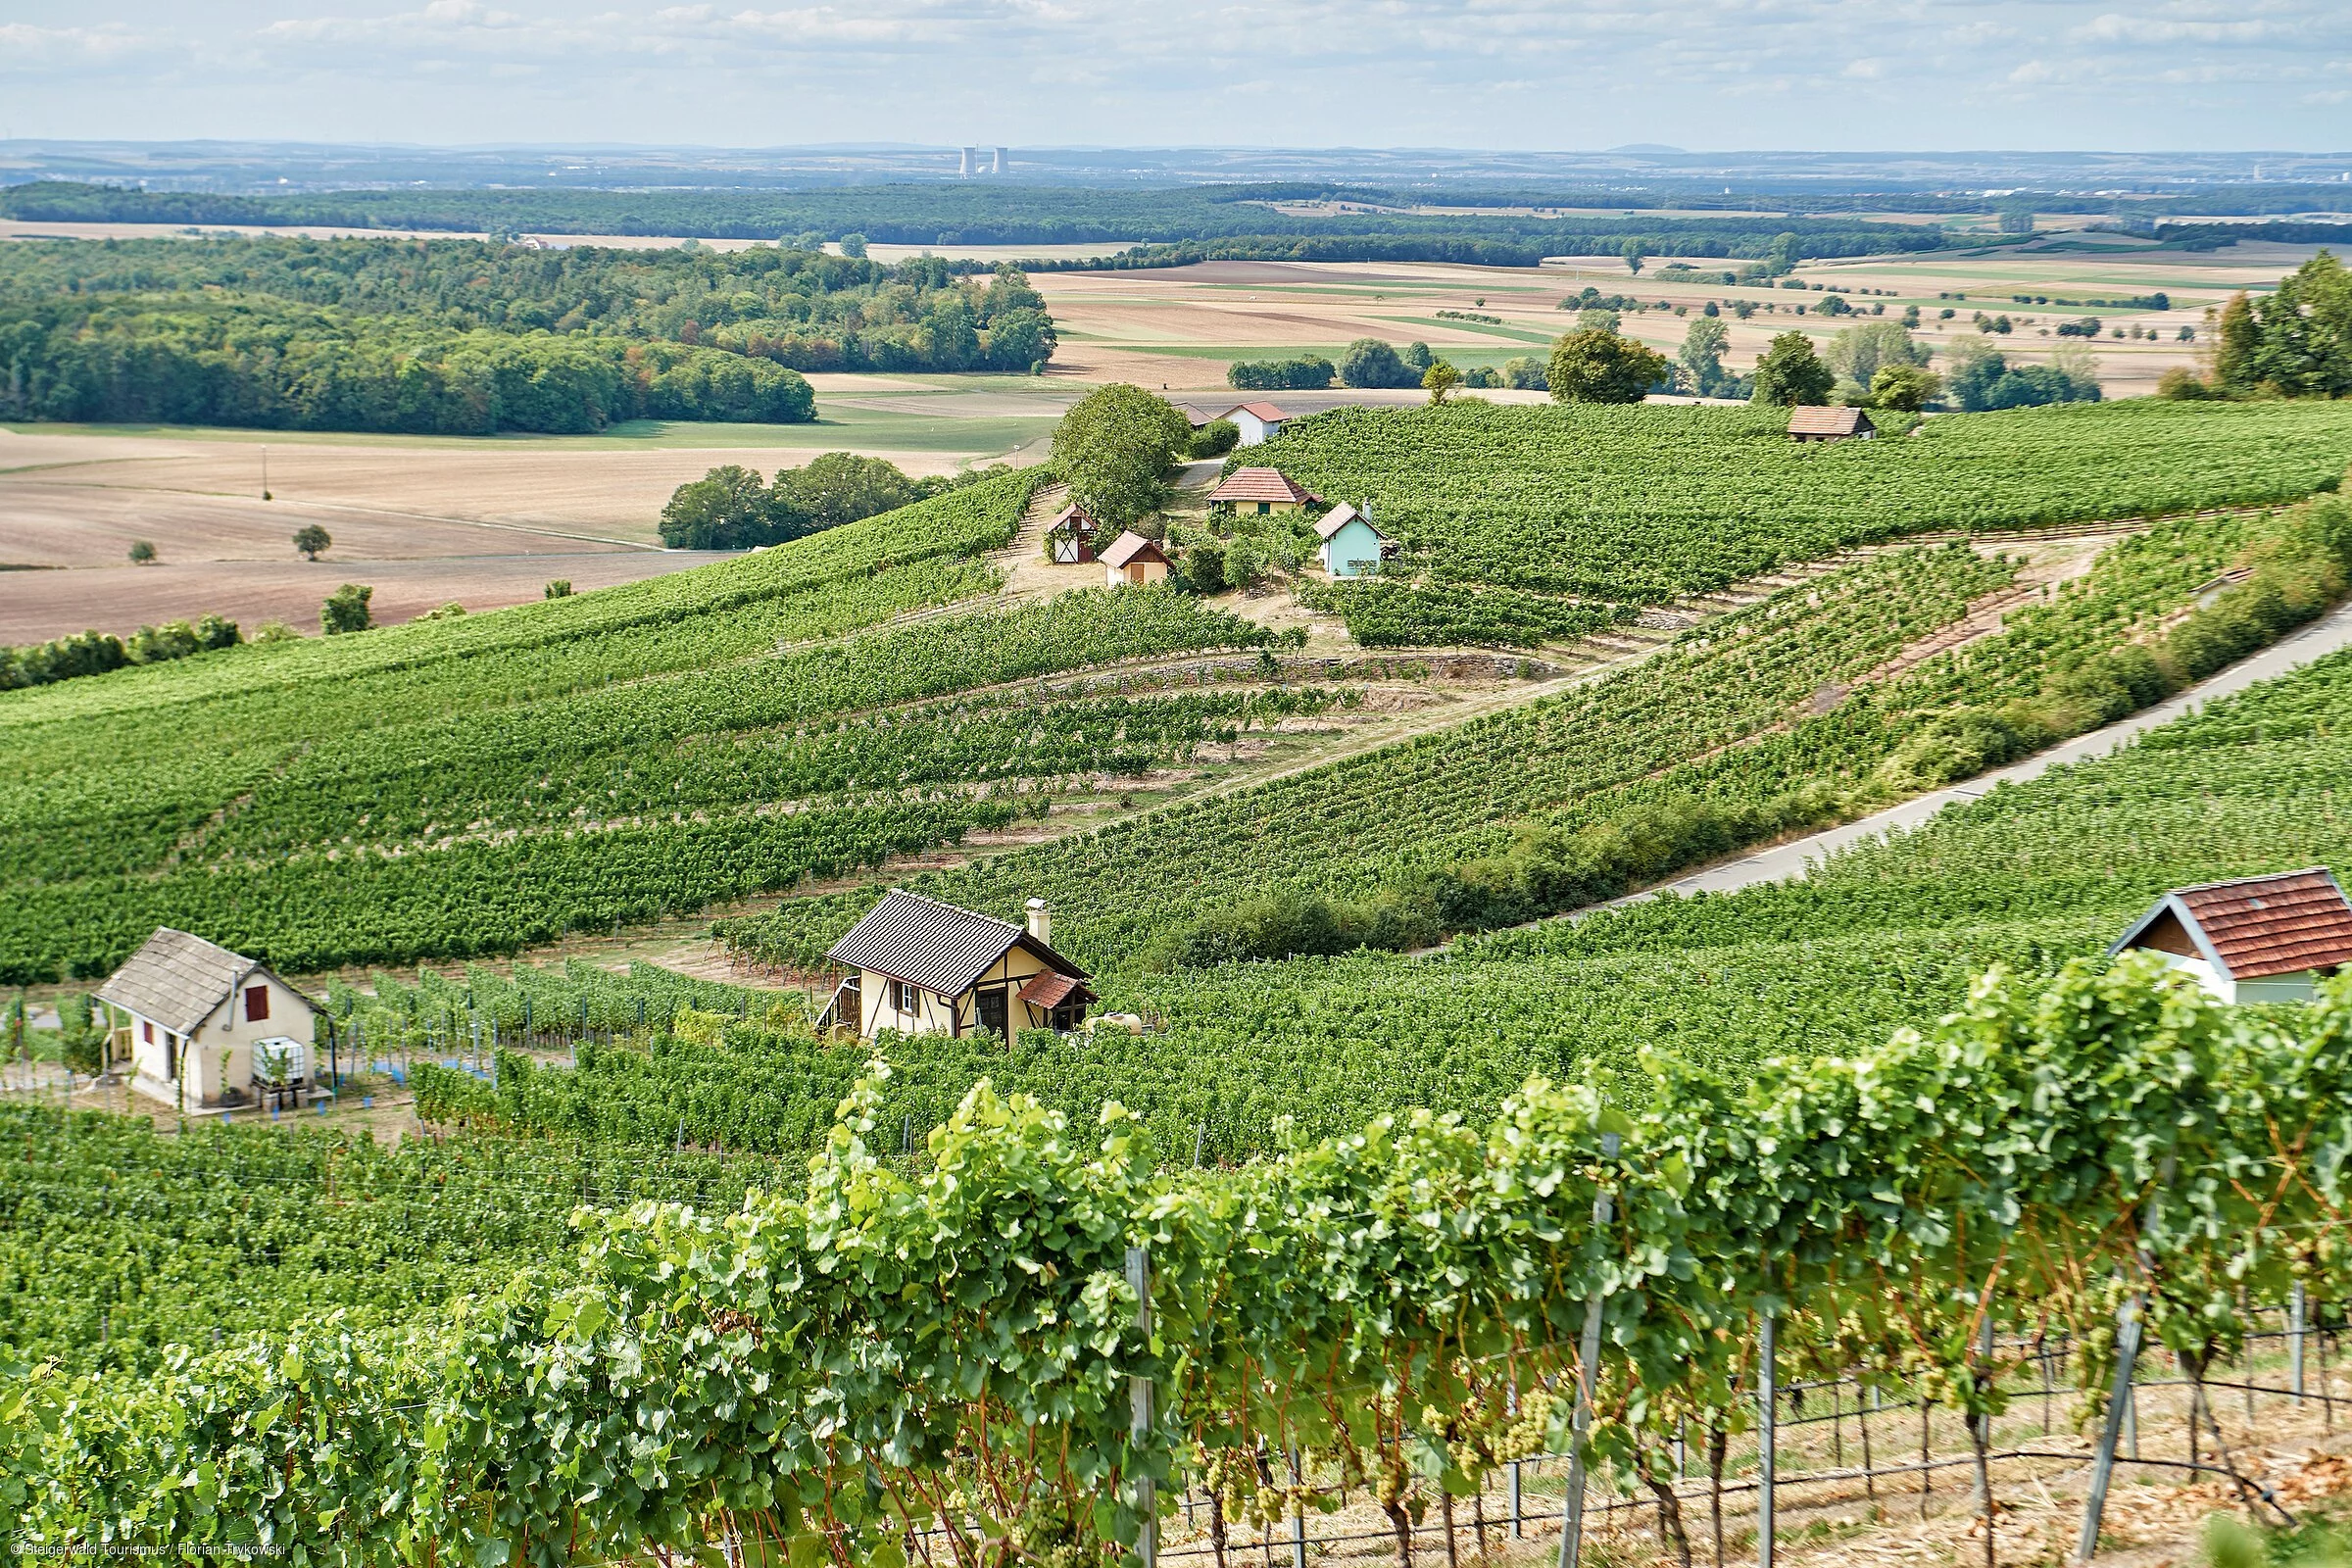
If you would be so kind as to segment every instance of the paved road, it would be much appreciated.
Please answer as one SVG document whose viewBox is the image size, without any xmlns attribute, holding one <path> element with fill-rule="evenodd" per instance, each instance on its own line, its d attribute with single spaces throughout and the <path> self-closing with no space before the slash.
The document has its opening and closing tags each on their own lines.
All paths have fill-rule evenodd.
<svg viewBox="0 0 2352 1568">
<path fill-rule="evenodd" d="M 1814 865 L 1839 850 L 1920 825 L 1948 806 L 1981 798 L 2000 783 L 2028 781 L 2052 767 L 2109 754 L 2151 729 L 2192 711 L 2206 703 L 2281 674 L 2352 643 L 2352 606 L 2345 607 L 2288 638 L 2159 705 L 2000 769 L 1913 800 L 1871 816 L 1694 873 L 1674 882 L 1567 915 L 1572 921 L 1598 909 L 1649 901 L 1663 894 L 1724 893 L 1758 884 L 1802 879 Z"/>
</svg>

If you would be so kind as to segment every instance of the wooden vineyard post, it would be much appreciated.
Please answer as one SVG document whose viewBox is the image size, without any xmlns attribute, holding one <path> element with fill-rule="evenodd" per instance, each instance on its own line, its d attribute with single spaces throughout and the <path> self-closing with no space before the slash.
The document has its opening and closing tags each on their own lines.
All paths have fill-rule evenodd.
<svg viewBox="0 0 2352 1568">
<path fill-rule="evenodd" d="M 1562 1532 L 1557 1568 L 1577 1568 L 1580 1552 L 1587 1471 L 1585 1446 L 1592 1419 L 1592 1404 L 1599 1348 L 1605 1293 L 1596 1288 L 1589 1298 L 1581 1342 L 1576 1399 L 1573 1415 L 1568 1474 L 1563 1498 Z M 1613 1219 L 1613 1201 L 1605 1188 L 1594 1200 L 1593 1219 L 1596 1232 L 1604 1231 Z M 1620 1135 L 1606 1132 L 1601 1139 L 1602 1158 L 1615 1159 L 1620 1148 Z"/>
<path fill-rule="evenodd" d="M 1141 1517 L 1136 1557 L 1142 1568 L 1156 1568 L 1156 1503 L 1154 1483 L 1148 1474 L 1138 1479 L 1137 1503 Z M 1127 1279 L 1138 1299 L 1136 1326 L 1147 1348 L 1152 1327 L 1149 1252 L 1145 1247 L 1130 1247 L 1125 1257 Z M 1153 1418 L 1153 1387 L 1149 1377 L 1130 1375 L 1131 1440 L 1138 1447 L 1149 1440 Z"/>
<path fill-rule="evenodd" d="M 1757 1541 L 1759 1568 L 1773 1568 L 1775 1547 L 1774 1504 L 1775 1498 L 1775 1431 L 1777 1419 L 1776 1356 L 1777 1315 L 1768 1309 L 1761 1316 L 1759 1342 L 1759 1375 L 1758 1392 L 1760 1404 Z"/>
<path fill-rule="evenodd" d="M 1515 1459 L 1507 1466 L 1507 1487 L 1511 1536 L 1516 1540 L 1524 1537 L 1524 1519 L 1522 1507 L 1522 1462 Z M 1515 1417 L 1518 1409 L 1517 1401 L 1516 1373 L 1514 1369 L 1506 1396 L 1508 1411 Z"/>
<path fill-rule="evenodd" d="M 2307 1305 L 2306 1288 L 2302 1281 L 2296 1281 L 2292 1287 L 2289 1305 L 2289 1340 L 2291 1392 L 2299 1402 L 2303 1399 L 2306 1392 L 2305 1373 L 2305 1344 Z"/>
<path fill-rule="evenodd" d="M 2132 1378 L 2141 1336 L 2141 1297 L 2135 1294 L 2120 1310 L 2116 1369 L 2093 1466 L 2076 1556 L 2077 1563 L 2087 1563 L 2095 1553 L 2123 1423 L 2132 1401 Z"/>
</svg>

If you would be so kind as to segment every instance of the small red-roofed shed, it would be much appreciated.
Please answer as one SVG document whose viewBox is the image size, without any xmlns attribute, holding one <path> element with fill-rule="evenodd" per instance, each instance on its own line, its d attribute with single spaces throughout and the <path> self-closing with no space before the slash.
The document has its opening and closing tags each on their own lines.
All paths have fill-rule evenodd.
<svg viewBox="0 0 2352 1568">
<path fill-rule="evenodd" d="M 2314 868 L 2189 887 L 2168 893 L 2110 948 L 2110 955 L 2130 950 L 2154 952 L 2228 1004 L 2312 1000 L 2318 982 L 2352 960 L 2352 906 L 2328 867 Z"/>
<path fill-rule="evenodd" d="M 1171 561 L 1156 544 L 1130 529 L 1122 534 L 1100 556 L 1106 568 L 1106 586 L 1113 588 L 1145 585 L 1165 580 L 1170 570 Z"/>
<path fill-rule="evenodd" d="M 1270 513 L 1302 511 L 1307 505 L 1319 503 L 1321 499 L 1271 467 L 1244 466 L 1238 468 L 1211 491 L 1207 499 L 1210 505 L 1262 515 Z"/>
<path fill-rule="evenodd" d="M 1244 446 L 1258 445 L 1279 434 L 1290 416 L 1277 406 L 1265 401 L 1251 401 L 1237 405 L 1222 416 L 1235 424 L 1239 433 L 1238 444 Z"/>
<path fill-rule="evenodd" d="M 1875 424 L 1862 410 L 1853 408 L 1808 407 L 1792 409 L 1788 429 L 1789 436 L 1800 442 L 1829 442 L 1847 439 L 1872 439 L 1878 434 Z"/>
</svg>

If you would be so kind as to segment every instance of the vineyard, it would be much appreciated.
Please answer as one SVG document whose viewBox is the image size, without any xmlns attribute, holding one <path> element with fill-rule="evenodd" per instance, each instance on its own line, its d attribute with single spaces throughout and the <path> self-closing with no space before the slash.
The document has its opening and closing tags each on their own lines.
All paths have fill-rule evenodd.
<svg viewBox="0 0 2352 1568">
<path fill-rule="evenodd" d="M 1688 1041 L 1719 1065 L 1851 1050 L 1960 1004 L 1972 975 L 1996 962 L 2036 975 L 2100 947 L 2166 886 L 2339 858 L 2346 849 L 2331 787 L 2345 760 L 2326 736 L 2328 715 L 2352 714 L 2352 663 L 2337 659 L 2173 727 L 2113 761 L 2063 772 L 1942 818 L 1929 832 L 1840 862 L 1811 881 L 1713 900 L 1673 901 L 1481 938 L 1424 959 L 1376 953 L 1158 971 L 1133 961 L 1153 927 L 1242 901 L 1280 879 L 1409 878 L 1412 854 L 1490 847 L 1511 820 L 1496 798 L 1447 790 L 1458 776 L 1513 782 L 1506 767 L 1592 765 L 1592 742 L 1566 724 L 1580 703 L 1628 741 L 1645 733 L 1630 714 L 1651 710 L 1697 730 L 1702 690 L 1749 742 L 1678 766 L 1636 757 L 1620 775 L 1570 775 L 1545 822 L 1555 828 L 1629 820 L 1679 802 L 1774 801 L 1843 780 L 1861 799 L 1952 745 L 1951 714 L 2013 702 L 2181 601 L 2223 562 L 2282 533 L 2300 514 L 2169 524 L 2109 552 L 2096 570 L 2011 613 L 2007 631 L 1917 666 L 1880 698 L 1774 727 L 1824 668 L 1790 662 L 1784 687 L 1736 685 L 1717 652 L 1732 649 L 1748 680 L 1811 645 L 1808 597 L 1856 632 L 1849 660 L 1878 656 L 1846 594 L 1899 616 L 1895 585 L 1955 594 L 2004 579 L 2004 565 L 1957 549 L 1888 555 L 1751 614 L 1748 627 L 1786 626 L 1769 638 L 1722 621 L 1681 652 L 1694 669 L 1676 675 L 1673 658 L 1451 735 L 1455 745 L 1400 747 L 1081 839 L 1017 853 L 920 883 L 955 895 L 1044 887 L 1057 902 L 1056 939 L 1101 958 L 1106 1005 L 1164 1017 L 1164 1032 L 895 1041 L 880 1114 L 914 1148 L 981 1077 L 1075 1117 L 1114 1099 L 1146 1123 L 1160 1147 L 1207 1160 L 1247 1160 L 1276 1149 L 1278 1120 L 1321 1136 L 1407 1107 L 1484 1117 L 1529 1076 L 1630 1069 L 1640 1048 Z M 427 1119 L 596 1145 L 687 1143 L 778 1155 L 808 1150 L 857 1071 L 840 1050 L 811 1041 L 796 996 L 774 1015 L 709 1018 L 705 1034 L 577 1054 L 575 1066 L 509 1054 L 481 1076 L 426 1070 L 416 1083 Z M 850 897 L 797 901 L 730 931 L 825 935 L 819 916 L 848 922 L 864 905 Z M 1363 801 L 1361 818 L 1324 812 L 1314 834 L 1243 837 L 1223 825 L 1329 800 Z M 2250 754 L 2233 738 L 2211 769 L 2180 767 L 2177 756 L 2206 727 L 2278 736 L 2278 748 Z M 1379 779 L 1411 762 L 1396 789 L 1316 787 L 1332 773 Z M 2297 730 L 2243 713 L 2273 706 L 2300 716 Z M 2055 847 L 2047 861 L 2008 862 L 2040 837 Z M 1366 833 L 1349 856 L 1326 853 L 1342 831 Z M 511 1001 L 493 1022 L 511 1041 L 517 1022 Z M 740 1011 L 723 996 L 702 1005 L 721 1016 Z M 1467 823 L 1449 840 L 1440 808 Z M 1491 751 L 1463 739 L 1496 729 Z"/>
<path fill-rule="evenodd" d="M 2151 1336 L 2198 1379 L 2242 1334 L 2239 1293 L 2280 1300 L 2291 1279 L 2323 1305 L 2346 1298 L 2339 1171 L 2352 1151 L 2352 995 L 2277 1014 L 2226 1009 L 2142 960 L 2028 982 L 1994 971 L 1944 1020 L 1830 1058 L 1779 1060 L 1734 1074 L 1653 1052 L 1640 1073 L 1522 1087 L 1479 1122 L 1415 1110 L 1320 1142 L 1298 1135 L 1240 1170 L 1164 1172 L 1146 1133 L 1114 1105 L 1084 1122 L 975 1087 L 911 1163 L 891 1158 L 881 1066 L 850 1093 L 804 1183 L 745 1183 L 733 1212 L 663 1202 L 579 1211 L 577 1246 L 395 1324 L 378 1322 L 351 1275 L 328 1272 L 313 1314 L 178 1354 L 142 1381 L 45 1367 L 0 1383 L 0 1482 L 21 1549 L 263 1547 L 314 1563 L 393 1563 L 425 1555 L 556 1566 L 680 1549 L 756 1562 L 1009 1564 L 1049 1550 L 1067 1563 L 1110 1562 L 1180 1481 L 1204 1483 L 1236 1520 L 1272 1520 L 1375 1497 L 1408 1565 L 1413 1521 L 1506 1462 L 1578 1444 L 1627 1474 L 1666 1482 L 1677 1439 L 1743 1427 L 1761 1378 L 1854 1366 L 1871 1386 L 1968 1414 L 1980 1455 L 2020 1365 L 2063 1334 L 2092 1411 L 2117 1356 L 2117 1304 L 2136 1297 Z M 97 1130 L 32 1112 L 7 1130 L 57 1204 L 92 1203 L 120 1179 L 83 1142 Z M 406 1151 L 359 1181 L 349 1205 L 367 1215 L 472 1151 Z M 281 1172 L 323 1200 L 332 1143 L 282 1144 Z M 217 1135 L 145 1161 L 230 1163 L 254 1152 Z"/>
<path fill-rule="evenodd" d="M 132 1118 L 0 1105 L 0 1142 L 12 1168 L 0 1196 L 0 1310 L 6 1311 L 5 1352 L 31 1361 L 53 1358 L 73 1371 L 150 1375 L 179 1348 L 210 1348 L 228 1335 L 276 1330 L 333 1305 L 356 1327 L 397 1324 L 432 1302 L 490 1290 L 520 1266 L 567 1246 L 569 1213 L 578 1203 L 659 1196 L 724 1209 L 739 1203 L 747 1180 L 773 1176 L 731 1161 L 644 1151 L 558 1152 L 537 1144 L 413 1142 L 391 1151 L 365 1136 L 251 1125 L 165 1137 Z"/>
<path fill-rule="evenodd" d="M 330 980 L 328 1071 L 406 1134 L 394 1148 L 325 1125 L 113 1118 L 14 1099 L 0 1126 L 0 1523 L 18 1553 L 278 1553 L 308 1564 L 701 1562 L 852 1568 L 1081 1568 L 1122 1557 L 1177 1493 L 1208 1500 L 1212 1537 L 1368 1505 L 1411 1568 L 1416 1531 L 1518 1459 L 1574 1448 L 1655 1496 L 1662 1542 L 1685 1447 L 1722 1454 L 1781 1376 L 1851 1378 L 1918 1412 L 1965 1417 L 1983 1491 L 1992 1420 L 2055 1343 L 2090 1415 L 2123 1355 L 2127 1300 L 2194 1387 L 2240 1345 L 2248 1301 L 2351 1306 L 2352 978 L 2309 1007 L 2224 1008 L 2144 959 L 2095 956 L 2166 887 L 2352 858 L 2352 654 L 2336 655 L 1779 885 L 1593 911 L 1586 905 L 1757 839 L 1856 816 L 2136 710 L 2307 623 L 2352 591 L 2352 505 L 2332 495 L 2352 427 L 2331 406 L 2167 404 L 1935 419 L 1918 435 L 1800 451 L 1750 410 L 1354 410 L 1296 422 L 1277 443 L 1298 477 L 1397 523 L 1417 579 L 1333 588 L 1364 642 L 1528 641 L 1607 630 L 1632 606 L 1865 545 L 1633 661 L 1537 692 L 1499 677 L 1484 715 L 1257 777 L 1202 760 L 1382 701 L 1440 704 L 1417 655 L 1294 665 L 1296 639 L 1168 587 L 1019 597 L 986 556 L 1014 540 L 1041 476 L 1011 474 L 717 566 L 615 591 L 350 637 L 228 650 L 0 697 L 0 979 L 100 974 L 162 922 Z M 809 966 L 878 895 L 851 878 L 1075 808 L 1110 821 L 892 881 L 1000 915 L 1044 897 L 1056 943 L 1141 1029 L 820 1042 L 804 993 L 572 960 L 410 968 L 798 889 L 715 929 L 744 965 Z M 2034 555 L 1890 535 L 2138 513 L 2181 513 L 2088 549 Z M 1392 917 L 1393 947 L 1217 947 L 1269 908 Z M 1181 803 L 1111 812 L 1129 779 L 1183 771 Z"/>
<path fill-rule="evenodd" d="M 348 639 L 252 649 L 12 696 L 0 721 L 19 766 L 0 788 L 0 869 L 17 893 L 0 918 L 0 973 L 20 980 L 104 973 L 159 923 L 195 929 L 290 969 L 494 953 L 875 865 L 1035 813 L 1073 782 L 1143 771 L 1339 699 L 1324 690 L 1102 692 L 1037 687 L 1038 677 L 1155 655 L 1262 647 L 1264 630 L 1170 592 L 1073 592 L 1042 603 L 970 602 L 956 615 L 922 613 L 990 591 L 996 574 L 970 555 L 1007 540 L 1036 479 L 1017 474 L 725 565 L 630 589 Z"/>
<path fill-rule="evenodd" d="M 1395 569 L 1413 583 L 1332 584 L 1323 595 L 1367 641 L 1538 643 L 1574 615 L 1702 592 L 1852 546 L 1936 529 L 2000 530 L 2296 500 L 2334 485 L 2352 459 L 2352 414 L 2341 404 L 2189 405 L 2139 400 L 1929 419 L 1908 436 L 1806 446 L 1788 440 L 1785 410 L 1717 408 L 1505 407 L 1468 399 L 1434 409 L 1342 409 L 1287 424 L 1277 438 L 1250 454 L 1329 499 L 1366 507 L 1404 547 Z"/>
<path fill-rule="evenodd" d="M 2032 745 L 2013 705 L 2030 704 L 2061 734 L 2146 705 L 2097 661 L 2175 614 L 2239 558 L 2293 559 L 2309 592 L 2298 614 L 2315 613 L 2352 557 L 2343 505 L 2331 499 L 2271 519 L 2231 516 L 2170 520 L 2107 550 L 2089 573 L 2010 610 L 2001 631 L 1893 672 L 1889 663 L 1906 646 L 1958 619 L 1971 602 L 2011 582 L 2014 565 L 1956 546 L 1889 551 L 1696 628 L 1646 662 L 1548 700 L 1258 786 L 906 882 L 935 898 L 1005 914 L 1039 895 L 1057 908 L 1057 942 L 1084 961 L 1116 969 L 1155 938 L 1248 898 L 1285 891 L 1368 900 L 1505 853 L 1529 831 L 1576 834 L 1689 802 L 1751 812 L 1778 829 L 1855 813 L 2006 760 Z M 803 900 L 718 928 L 742 952 L 771 961 L 809 964 L 873 903 L 868 891 Z"/>
</svg>

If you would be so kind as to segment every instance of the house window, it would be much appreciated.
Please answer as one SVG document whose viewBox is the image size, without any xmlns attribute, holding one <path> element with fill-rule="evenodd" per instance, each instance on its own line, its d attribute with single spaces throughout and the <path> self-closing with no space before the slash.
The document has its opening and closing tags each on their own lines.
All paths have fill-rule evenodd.
<svg viewBox="0 0 2352 1568">
<path fill-rule="evenodd" d="M 1270 514 L 1271 508 L 1270 503 L 1261 501 L 1256 504 L 1256 514 L 1263 515 Z"/>
<path fill-rule="evenodd" d="M 245 1017 L 248 1022 L 266 1021 L 270 1017 L 269 995 L 267 985 L 252 985 L 245 990 Z"/>
<path fill-rule="evenodd" d="M 155 1043 L 155 1030 L 152 1021 L 142 1019 L 140 1025 L 142 1043 L 151 1045 Z"/>
<path fill-rule="evenodd" d="M 902 981 L 894 981 L 894 1005 L 900 1013 L 916 1013 L 919 1009 L 919 991 L 914 985 Z"/>
</svg>

